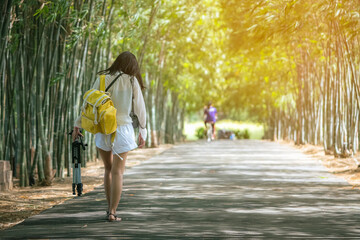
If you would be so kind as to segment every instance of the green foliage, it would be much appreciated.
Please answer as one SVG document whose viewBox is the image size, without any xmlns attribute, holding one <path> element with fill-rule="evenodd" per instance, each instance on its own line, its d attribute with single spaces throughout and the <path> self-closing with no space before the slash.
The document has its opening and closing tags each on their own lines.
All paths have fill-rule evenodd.
<svg viewBox="0 0 360 240">
<path fill-rule="evenodd" d="M 350 133 L 354 132 L 353 124 L 357 125 L 357 120 L 352 123 L 352 112 L 359 109 L 360 95 L 358 91 L 360 78 L 348 77 L 359 71 L 359 38 L 355 37 L 359 35 L 360 4 L 353 1 L 342 0 L 336 1 L 318 0 L 320 1 L 302 0 L 289 1 L 285 0 L 272 1 L 232 0 L 220 0 L 224 25 L 227 29 L 227 48 L 223 48 L 227 56 L 226 66 L 222 69 L 226 79 L 223 107 L 225 112 L 240 110 L 248 112 L 251 118 L 266 123 L 267 137 L 286 138 L 295 140 L 299 143 L 311 142 L 316 143 L 326 141 L 325 146 L 342 145 L 342 141 L 357 143 L 354 136 L 349 137 Z M 333 125 L 337 120 L 342 127 L 333 131 Z M 333 109 L 336 104 L 337 111 L 330 113 L 328 109 Z M 336 138 L 340 135 L 345 137 Z"/>
<path fill-rule="evenodd" d="M 248 129 L 241 130 L 239 129 L 224 129 L 227 130 L 235 134 L 236 139 L 250 139 L 250 133 Z"/>
<path fill-rule="evenodd" d="M 197 128 L 195 132 L 195 136 L 199 139 L 203 139 L 206 138 L 206 132 L 204 127 L 200 127 L 198 128 Z"/>
<path fill-rule="evenodd" d="M 244 139 L 243 134 L 241 130 L 233 130 L 234 133 L 236 137 L 236 139 L 243 139 L 243 137 Z"/>
<path fill-rule="evenodd" d="M 231 131 L 236 134 L 237 133 L 236 137 L 239 139 L 244 139 L 243 135 L 246 129 L 248 131 L 250 139 L 262 139 L 264 132 L 263 125 L 254 123 L 246 123 L 237 121 L 229 120 L 221 120 L 216 123 L 216 128 L 217 132 L 222 129 Z M 197 121 L 193 122 L 186 122 L 185 125 L 184 129 L 184 133 L 187 137 L 188 140 L 193 140 L 198 139 L 195 135 L 197 131 L 197 129 L 205 127 L 204 126 L 204 122 L 202 121 Z"/>
<path fill-rule="evenodd" d="M 202 110 L 205 103 L 211 99 L 221 116 L 239 120 L 248 120 L 265 123 L 267 132 L 273 135 L 282 131 L 272 131 L 277 122 L 298 137 L 308 139 L 312 136 L 327 136 L 324 132 L 303 136 L 306 128 L 323 118 L 323 124 L 341 121 L 341 132 L 331 135 L 344 139 L 356 131 L 348 126 L 357 126 L 351 119 L 356 119 L 359 105 L 359 39 L 360 4 L 352 1 L 304 0 L 290 1 L 286 0 L 266 1 L 238 0 L 120 1 L 104 0 L 82 1 L 57 0 L 53 1 L 17 0 L 11 2 L 11 8 L 4 15 L 0 69 L 4 76 L 1 85 L 1 103 L 4 107 L 8 98 L 14 101 L 13 105 L 1 109 L 0 134 L 0 157 L 7 159 L 15 152 L 26 168 L 26 163 L 41 161 L 52 154 L 59 177 L 68 157 L 62 150 L 65 140 L 59 132 L 71 127 L 81 101 L 81 93 L 91 86 L 98 70 L 107 68 L 120 52 L 128 50 L 134 53 L 138 58 L 146 87 L 144 94 L 147 104 L 150 122 L 148 129 L 168 138 L 170 143 L 180 136 L 185 115 L 190 115 L 191 119 L 202 119 Z M 241 127 L 223 127 L 223 129 L 234 129 L 237 138 L 261 138 L 264 130 L 258 126 L 242 124 Z M 205 129 L 201 127 L 190 132 L 203 139 Z M 7 144 L 15 140 L 21 148 L 8 150 Z M 29 89 L 14 96 L 13 89 L 24 89 L 28 83 Z M 35 148 L 37 160 L 31 161 L 31 148 Z M 43 146 L 41 150 L 38 138 L 43 142 L 50 142 L 53 146 Z M 340 114 L 329 118 L 329 111 Z M 333 145 L 338 139 L 331 139 L 328 145 Z M 324 127 L 318 124 L 317 131 L 323 131 Z M 9 133 L 10 129 L 18 129 L 16 133 Z M 39 112 L 36 116 L 28 115 L 32 112 Z M 217 129 L 221 129 L 221 124 L 217 122 Z M 325 106 L 323 110 L 314 106 Z M 336 129 L 329 125 L 325 129 Z M 34 172 L 34 168 L 23 172 Z M 57 104 L 53 99 L 62 103 Z"/>
<path fill-rule="evenodd" d="M 249 129 L 245 129 L 242 135 L 244 139 L 250 139 L 250 134 L 248 130 Z"/>
</svg>

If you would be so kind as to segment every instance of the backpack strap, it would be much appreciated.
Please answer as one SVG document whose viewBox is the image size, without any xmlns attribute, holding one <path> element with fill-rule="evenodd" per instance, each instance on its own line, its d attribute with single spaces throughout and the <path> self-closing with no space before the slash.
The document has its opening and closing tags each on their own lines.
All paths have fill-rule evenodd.
<svg viewBox="0 0 360 240">
<path fill-rule="evenodd" d="M 105 75 L 100 75 L 100 89 L 98 90 L 102 91 L 105 91 Z"/>
<path fill-rule="evenodd" d="M 105 91 L 106 93 L 115 82 L 123 73 L 124 72 L 120 72 L 120 73 L 110 84 L 106 89 Z M 105 85 L 104 83 L 104 87 L 105 89 Z M 101 88 L 101 85 L 100 86 Z"/>
<path fill-rule="evenodd" d="M 131 112 L 134 113 L 134 103 L 133 105 L 134 99 L 134 93 L 133 84 L 134 76 L 131 76 L 130 80 L 131 84 L 132 92 L 132 102 L 131 103 L 132 107 Z"/>
</svg>

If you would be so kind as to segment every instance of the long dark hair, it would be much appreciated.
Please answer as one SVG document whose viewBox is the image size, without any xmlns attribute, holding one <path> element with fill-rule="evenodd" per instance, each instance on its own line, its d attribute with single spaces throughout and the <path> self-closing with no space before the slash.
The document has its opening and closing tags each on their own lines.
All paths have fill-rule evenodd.
<svg viewBox="0 0 360 240">
<path fill-rule="evenodd" d="M 98 72 L 97 74 L 107 74 L 114 75 L 116 72 L 121 71 L 131 76 L 135 76 L 137 79 L 142 90 L 143 89 L 145 88 L 142 77 L 141 77 L 139 65 L 135 56 L 135 55 L 128 51 L 125 51 L 120 54 L 109 68 L 106 69 Z"/>
</svg>

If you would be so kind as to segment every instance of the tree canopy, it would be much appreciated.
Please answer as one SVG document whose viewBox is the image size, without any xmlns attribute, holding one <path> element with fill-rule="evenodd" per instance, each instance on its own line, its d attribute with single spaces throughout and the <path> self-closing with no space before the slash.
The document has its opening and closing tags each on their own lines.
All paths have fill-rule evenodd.
<svg viewBox="0 0 360 240">
<path fill-rule="evenodd" d="M 325 150 L 341 156 L 358 150 L 359 86 L 359 48 L 360 6 L 358 2 L 342 0 L 279 0 L 239 1 L 233 0 L 125 1 L 103 0 L 41 0 L 5 0 L 1 7 L 1 63 L 0 156 L 18 166 L 22 176 L 22 184 L 26 185 L 36 171 L 40 180 L 51 178 L 53 168 L 59 177 L 64 175 L 64 169 L 69 168 L 70 153 L 67 149 L 70 139 L 64 132 L 71 129 L 74 120 L 79 113 L 82 93 L 92 85 L 98 71 L 108 67 L 121 51 L 129 50 L 137 56 L 146 85 L 145 95 L 149 122 L 147 127 L 151 137 L 146 141 L 149 147 L 164 142 L 172 143 L 183 138 L 182 131 L 186 115 L 201 110 L 208 101 L 214 102 L 223 117 L 241 120 L 248 119 L 263 123 L 266 128 L 265 138 L 290 139 L 298 143 L 324 144 Z M 86 159 L 92 159 L 95 153 L 92 145 Z"/>
</svg>

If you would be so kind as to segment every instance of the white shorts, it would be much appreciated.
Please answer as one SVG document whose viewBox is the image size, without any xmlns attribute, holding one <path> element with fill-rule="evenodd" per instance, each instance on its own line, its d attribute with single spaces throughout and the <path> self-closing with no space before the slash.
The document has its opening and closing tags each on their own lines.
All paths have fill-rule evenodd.
<svg viewBox="0 0 360 240">
<path fill-rule="evenodd" d="M 134 130 L 132 124 L 129 124 L 125 125 L 117 126 L 116 135 L 115 137 L 113 149 L 111 147 L 111 135 L 107 135 L 99 133 L 95 134 L 95 141 L 96 147 L 97 147 L 105 151 L 112 151 L 113 154 L 118 154 L 130 151 L 138 147 L 138 146 L 135 141 L 135 135 Z"/>
</svg>

